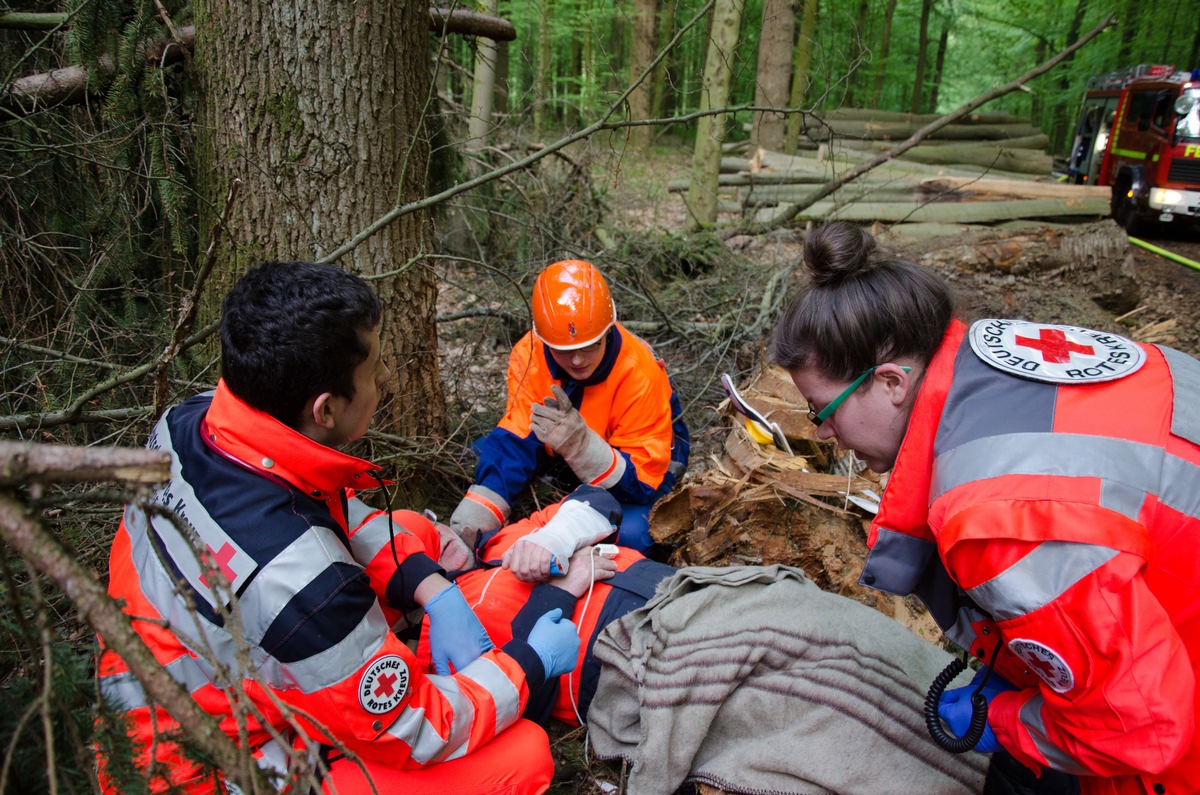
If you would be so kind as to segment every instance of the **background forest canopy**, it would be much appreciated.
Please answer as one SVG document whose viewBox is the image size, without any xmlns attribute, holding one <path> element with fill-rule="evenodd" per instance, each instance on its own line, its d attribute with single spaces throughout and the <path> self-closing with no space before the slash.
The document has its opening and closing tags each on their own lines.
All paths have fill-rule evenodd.
<svg viewBox="0 0 1200 795">
<path fill-rule="evenodd" d="M 457 452 L 500 416 L 504 354 L 529 324 L 526 297 L 534 274 L 554 258 L 593 258 L 611 278 L 622 321 L 651 340 L 669 363 L 695 436 L 713 421 L 721 371 L 746 372 L 784 297 L 785 273 L 754 282 L 717 237 L 615 229 L 607 224 L 606 195 L 620 175 L 638 174 L 662 196 L 671 174 L 648 172 L 639 151 L 690 150 L 701 111 L 718 120 L 725 141 L 745 140 L 761 103 L 759 70 L 767 55 L 790 76 L 767 103 L 806 123 L 814 111 L 850 107 L 909 113 L 944 113 L 1040 65 L 1114 13 L 1118 23 L 1026 87 L 985 106 L 1028 121 L 1050 136 L 1050 154 L 1065 155 L 1088 77 L 1143 62 L 1200 68 L 1200 31 L 1194 3 L 1183 0 L 857 0 L 492 0 L 459 9 L 507 19 L 517 36 L 502 42 L 432 30 L 429 8 L 416 2 L 360 0 L 353 13 L 327 1 L 13 0 L 0 13 L 0 426 L 4 440 L 141 447 L 162 408 L 217 382 L 217 298 L 248 266 L 265 258 L 330 259 L 372 281 L 390 315 L 385 348 L 396 374 L 396 391 L 361 453 L 405 473 L 396 504 L 448 512 L 470 475 Z M 0 791 L 88 791 L 91 627 L 7 543 L 0 555 Z M 108 544 L 127 493 L 107 485 L 0 490 L 0 508 L 28 506 L 91 572 L 105 572 Z M 725 112 L 704 105 L 705 69 L 716 11 L 732 14 L 737 30 Z M 87 85 L 71 101 L 29 108 L 9 91 L 21 79 L 71 66 Z M 467 122 L 476 97 L 476 57 L 495 48 L 490 119 L 481 134 Z M 355 33 L 384 41 L 378 51 L 347 45 Z M 195 48 L 162 49 L 195 26 Z M 351 31 L 331 54 L 322 32 Z M 620 100 L 643 74 L 644 88 Z"/>
</svg>

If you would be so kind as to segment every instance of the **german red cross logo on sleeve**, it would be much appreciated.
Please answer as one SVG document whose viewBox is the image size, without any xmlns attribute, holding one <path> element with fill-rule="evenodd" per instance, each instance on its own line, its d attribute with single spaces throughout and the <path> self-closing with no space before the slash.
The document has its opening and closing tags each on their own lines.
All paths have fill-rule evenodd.
<svg viewBox="0 0 1200 795">
<path fill-rule="evenodd" d="M 1014 639 L 1008 643 L 1009 649 L 1020 659 L 1055 692 L 1063 693 L 1074 687 L 1074 676 L 1072 670 L 1058 653 L 1049 647 L 1039 642 L 1027 639 Z"/>
<path fill-rule="evenodd" d="M 358 689 L 360 704 L 367 712 L 374 714 L 383 714 L 399 706 L 407 692 L 409 681 L 409 669 L 404 659 L 396 655 L 388 655 L 377 659 L 368 666 L 361 677 Z"/>
<path fill-rule="evenodd" d="M 985 319 L 974 322 L 969 331 L 970 346 L 977 357 L 993 367 L 1017 376 L 1050 383 L 1091 383 L 1115 380 L 1137 371 L 1146 361 L 1145 349 L 1123 336 L 1072 326 L 1039 324 L 1018 320 Z"/>
</svg>

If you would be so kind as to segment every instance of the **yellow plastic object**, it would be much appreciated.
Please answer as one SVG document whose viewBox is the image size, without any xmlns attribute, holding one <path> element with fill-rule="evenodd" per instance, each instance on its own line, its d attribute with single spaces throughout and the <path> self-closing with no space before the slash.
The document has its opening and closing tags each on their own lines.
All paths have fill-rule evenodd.
<svg viewBox="0 0 1200 795">
<path fill-rule="evenodd" d="M 755 442 L 765 445 L 773 445 L 773 438 L 770 432 L 758 423 L 746 417 L 745 424 L 748 433 Z"/>
</svg>

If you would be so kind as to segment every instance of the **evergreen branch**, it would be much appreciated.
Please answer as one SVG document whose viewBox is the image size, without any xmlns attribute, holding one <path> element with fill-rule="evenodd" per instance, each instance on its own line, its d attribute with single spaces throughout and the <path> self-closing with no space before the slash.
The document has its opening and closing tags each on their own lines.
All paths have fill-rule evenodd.
<svg viewBox="0 0 1200 795">
<path fill-rule="evenodd" d="M 94 573 L 80 565 L 54 535 L 46 530 L 30 511 L 9 493 L 0 493 L 0 535 L 28 564 L 42 573 L 73 601 L 82 617 L 104 638 L 105 646 L 118 654 L 145 689 L 150 698 L 166 710 L 195 743 L 200 745 L 231 780 L 247 792 L 269 791 L 263 774 L 243 762 L 244 755 L 221 729 L 217 721 L 201 709 L 194 699 L 165 671 L 133 628 L 129 618 L 108 595 Z"/>
<path fill-rule="evenodd" d="M 67 411 L 21 414 L 0 416 L 0 431 L 12 431 L 42 428 L 70 424 L 113 422 L 123 422 L 134 419 L 153 416 L 154 406 L 141 406 L 129 408 L 102 410 L 84 413 Z M 142 372 L 147 372 L 148 368 Z"/>
<path fill-rule="evenodd" d="M 242 182 L 235 177 L 230 186 L 222 213 L 214 224 L 210 234 L 210 241 L 201 267 L 198 272 L 191 290 L 181 301 L 178 318 L 170 340 L 159 357 L 155 391 L 155 413 L 159 414 L 165 409 L 167 397 L 167 370 L 170 364 L 177 356 L 183 343 L 183 337 L 193 326 L 199 306 L 199 299 L 216 263 L 218 245 L 227 226 L 232 209 Z"/>
</svg>

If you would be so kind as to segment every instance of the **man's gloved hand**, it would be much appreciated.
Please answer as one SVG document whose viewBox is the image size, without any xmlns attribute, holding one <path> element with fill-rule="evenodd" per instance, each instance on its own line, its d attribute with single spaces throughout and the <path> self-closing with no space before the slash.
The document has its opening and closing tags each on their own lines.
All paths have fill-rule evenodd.
<svg viewBox="0 0 1200 795">
<path fill-rule="evenodd" d="M 486 631 L 467 603 L 457 584 L 451 584 L 428 601 L 424 606 L 429 619 L 429 638 L 431 653 L 437 675 L 447 675 L 451 673 L 450 664 L 460 671 L 494 646 Z"/>
<path fill-rule="evenodd" d="M 440 549 L 437 563 L 448 572 L 460 572 L 475 567 L 475 556 L 472 551 L 452 528 L 440 522 L 435 522 L 439 537 Z"/>
<path fill-rule="evenodd" d="M 530 632 L 527 641 L 537 654 L 543 664 L 546 680 L 571 672 L 576 664 L 580 641 L 575 625 L 569 620 L 562 618 L 562 608 L 554 608 L 539 618 Z"/>
<path fill-rule="evenodd" d="M 552 395 L 539 404 L 533 404 L 531 411 L 531 428 L 537 439 L 551 448 L 565 461 L 582 483 L 608 488 L 619 482 L 625 471 L 626 460 L 598 434 L 588 426 L 579 411 L 573 407 L 568 396 L 558 384 L 552 384 L 551 389 Z"/>
<path fill-rule="evenodd" d="M 477 484 L 471 486 L 452 514 L 449 525 L 470 549 L 474 548 L 480 533 L 498 529 L 509 514 L 510 508 L 506 501 L 498 493 Z"/>
<path fill-rule="evenodd" d="M 956 737 L 962 737 L 969 729 L 973 711 L 971 697 L 985 674 L 985 669 L 977 672 L 969 685 L 944 692 L 938 706 L 938 715 Z M 993 671 L 982 691 L 989 705 L 998 693 L 1016 688 Z M 989 722 L 974 750 L 983 753 L 992 753 L 1003 749 L 992 730 Z"/>
</svg>

